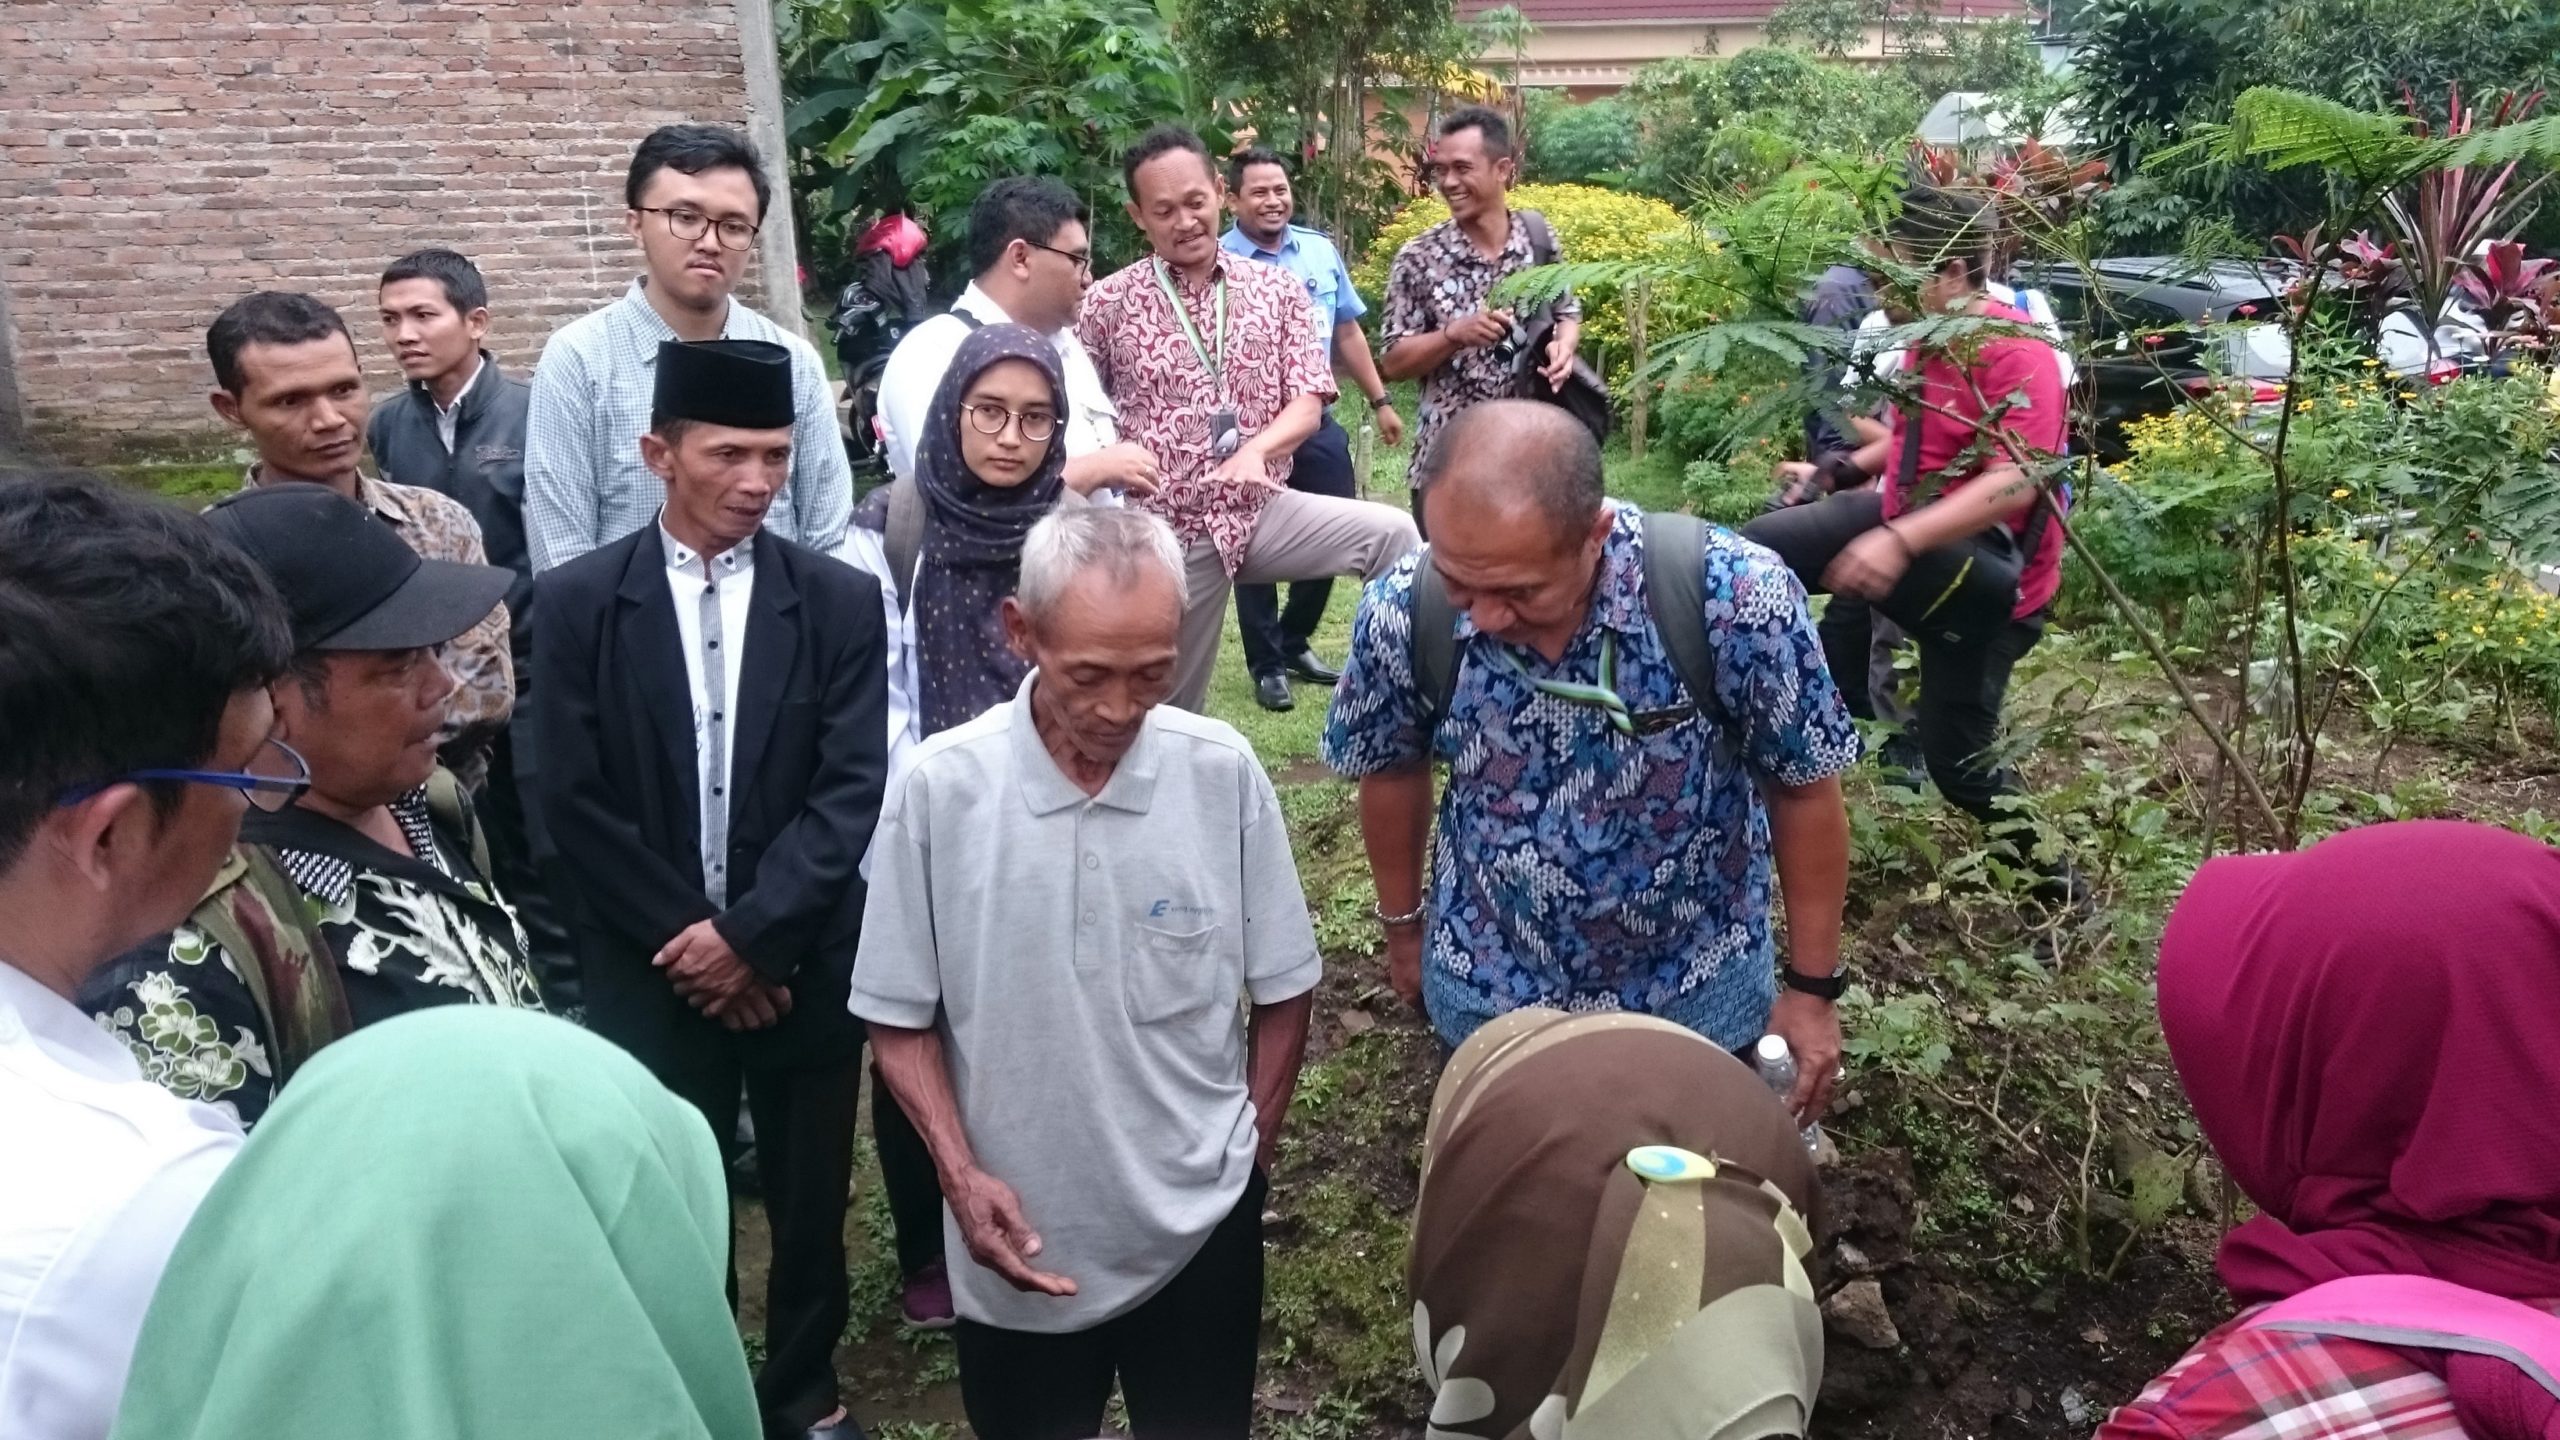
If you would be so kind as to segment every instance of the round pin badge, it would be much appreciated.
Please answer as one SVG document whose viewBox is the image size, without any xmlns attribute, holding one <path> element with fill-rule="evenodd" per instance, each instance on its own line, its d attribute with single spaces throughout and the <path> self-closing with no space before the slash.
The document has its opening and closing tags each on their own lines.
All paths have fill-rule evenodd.
<svg viewBox="0 0 2560 1440">
<path fill-rule="evenodd" d="M 1655 1183 L 1673 1183 L 1702 1181 L 1713 1178 L 1717 1172 L 1715 1164 L 1707 1158 L 1685 1149 L 1670 1146 L 1648 1145 L 1632 1149 L 1625 1158 L 1628 1168 L 1642 1178 Z"/>
</svg>

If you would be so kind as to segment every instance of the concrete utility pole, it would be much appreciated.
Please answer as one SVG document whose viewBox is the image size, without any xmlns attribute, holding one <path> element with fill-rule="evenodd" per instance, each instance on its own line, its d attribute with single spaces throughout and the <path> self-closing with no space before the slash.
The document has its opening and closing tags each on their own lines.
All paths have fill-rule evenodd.
<svg viewBox="0 0 2560 1440">
<path fill-rule="evenodd" d="M 748 134 L 763 157 L 774 197 L 758 234 L 757 251 L 764 313 L 791 333 L 807 338 L 796 248 L 796 225 L 788 160 L 786 112 L 772 0 L 735 0 L 749 107 Z"/>
</svg>

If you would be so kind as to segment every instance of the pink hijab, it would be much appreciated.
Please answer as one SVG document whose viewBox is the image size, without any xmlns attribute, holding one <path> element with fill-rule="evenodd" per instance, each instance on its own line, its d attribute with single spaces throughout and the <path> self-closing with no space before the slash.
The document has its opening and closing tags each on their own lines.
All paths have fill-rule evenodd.
<svg viewBox="0 0 2560 1440">
<path fill-rule="evenodd" d="M 2560 1299 L 2560 852 L 2493 826 L 2431 821 L 2378 825 L 2344 833 L 2295 854 L 2219 858 L 2198 870 L 2163 936 L 2157 986 L 2163 1029 L 2187 1094 L 2214 1149 L 2262 1213 L 2230 1232 L 2219 1254 L 2220 1275 L 2244 1306 L 2277 1300 L 2341 1275 L 2424 1275 L 2523 1301 Z M 2513 1367 L 2460 1356 L 2446 1374 L 2467 1414 L 2504 1400 Z"/>
</svg>

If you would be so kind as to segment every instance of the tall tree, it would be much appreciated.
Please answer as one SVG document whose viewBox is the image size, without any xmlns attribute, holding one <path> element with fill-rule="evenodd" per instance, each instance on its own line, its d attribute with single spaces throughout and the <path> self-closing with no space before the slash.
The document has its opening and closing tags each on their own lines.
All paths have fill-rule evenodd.
<svg viewBox="0 0 2560 1440">
<path fill-rule="evenodd" d="M 1472 52 L 1472 40 L 1455 18 L 1453 0 L 1178 0 L 1177 36 L 1184 58 L 1264 143 L 1298 158 L 1302 203 L 1354 250 L 1406 194 L 1398 161 L 1414 158 L 1416 142 L 1405 113 L 1407 105 L 1462 81 L 1458 71 Z"/>
<path fill-rule="evenodd" d="M 1075 189 L 1092 209 L 1098 265 L 1106 267 L 1135 255 L 1135 236 L 1120 207 L 1119 156 L 1147 126 L 1163 120 L 1207 121 L 1208 97 L 1190 84 L 1174 50 L 1168 18 L 1151 0 L 795 0 L 784 17 L 782 40 L 798 181 L 837 232 L 813 234 L 812 255 L 840 256 L 846 224 L 887 210 L 912 209 L 934 230 L 938 269 L 952 275 L 966 209 L 987 181 L 1016 173 L 1054 176 Z"/>
</svg>

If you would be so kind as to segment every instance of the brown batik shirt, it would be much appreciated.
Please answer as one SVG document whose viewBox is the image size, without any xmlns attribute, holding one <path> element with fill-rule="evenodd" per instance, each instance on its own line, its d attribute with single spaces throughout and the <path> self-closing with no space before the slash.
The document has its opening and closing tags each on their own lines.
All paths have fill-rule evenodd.
<svg viewBox="0 0 2560 1440">
<path fill-rule="evenodd" d="M 1435 225 L 1401 247 L 1393 260 L 1381 324 L 1382 346 L 1390 348 L 1402 338 L 1435 332 L 1457 320 L 1487 308 L 1490 293 L 1504 277 L 1536 266 L 1527 226 L 1513 210 L 1507 240 L 1496 258 L 1482 255 L 1453 218 Z M 1418 459 L 1450 417 L 1476 404 L 1513 393 L 1514 363 L 1499 345 L 1460 350 L 1420 381 L 1420 418 L 1411 451 Z M 1557 317 L 1580 317 L 1580 302 L 1567 291 L 1554 307 Z"/>
</svg>

